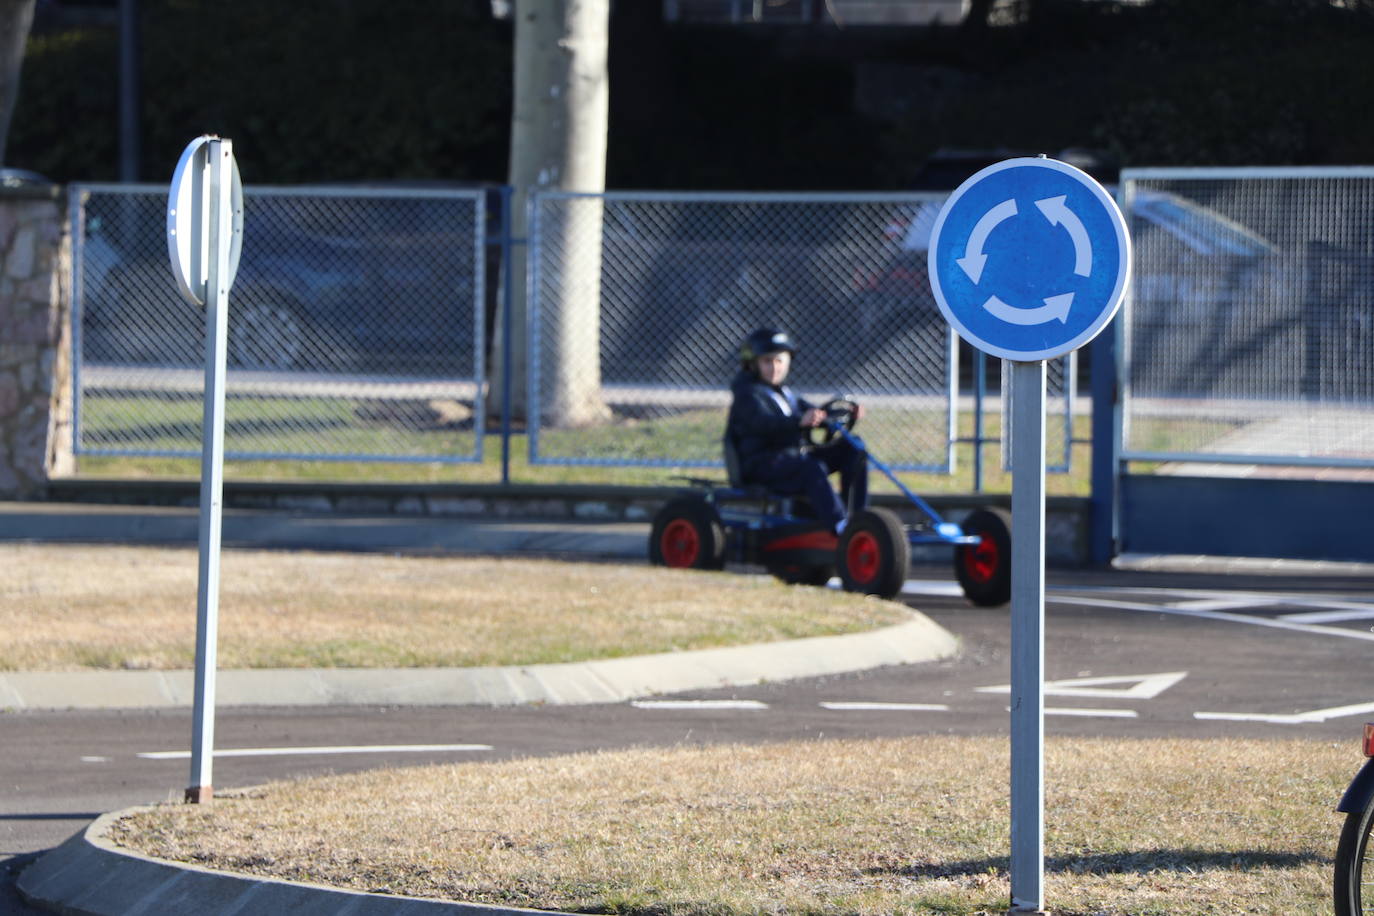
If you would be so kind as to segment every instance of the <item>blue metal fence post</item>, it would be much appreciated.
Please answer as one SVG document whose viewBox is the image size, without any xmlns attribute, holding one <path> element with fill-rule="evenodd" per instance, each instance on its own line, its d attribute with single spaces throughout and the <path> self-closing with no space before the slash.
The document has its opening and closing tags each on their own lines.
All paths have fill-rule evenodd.
<svg viewBox="0 0 1374 916">
<path fill-rule="evenodd" d="M 1090 374 L 1092 430 L 1091 471 L 1091 520 L 1089 538 L 1090 562 L 1095 566 L 1107 566 L 1116 554 L 1117 528 L 1119 456 L 1121 444 L 1119 440 L 1117 340 L 1122 331 L 1123 321 L 1120 314 L 1090 344 Z"/>
<path fill-rule="evenodd" d="M 513 269 L 513 250 L 514 242 L 511 232 L 511 203 L 514 188 L 505 185 L 501 190 L 501 219 L 502 275 L 504 306 L 502 310 L 502 363 L 501 442 L 501 484 L 506 485 L 510 484 L 512 347 Z"/>
<path fill-rule="evenodd" d="M 984 441 L 984 418 L 986 387 L 986 354 L 981 350 L 975 350 L 975 393 L 973 442 L 974 446 L 973 465 L 973 492 L 978 493 L 983 491 L 983 458 L 982 449 Z"/>
</svg>

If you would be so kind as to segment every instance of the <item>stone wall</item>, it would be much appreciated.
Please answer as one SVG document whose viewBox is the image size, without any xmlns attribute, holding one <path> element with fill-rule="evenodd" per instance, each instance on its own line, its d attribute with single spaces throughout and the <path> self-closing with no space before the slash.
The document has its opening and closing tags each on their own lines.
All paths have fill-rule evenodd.
<svg viewBox="0 0 1374 916">
<path fill-rule="evenodd" d="M 59 187 L 14 189 L 0 188 L 0 499 L 43 498 L 50 478 L 72 472 L 71 335 L 71 252 L 67 227 L 65 193 Z"/>
</svg>

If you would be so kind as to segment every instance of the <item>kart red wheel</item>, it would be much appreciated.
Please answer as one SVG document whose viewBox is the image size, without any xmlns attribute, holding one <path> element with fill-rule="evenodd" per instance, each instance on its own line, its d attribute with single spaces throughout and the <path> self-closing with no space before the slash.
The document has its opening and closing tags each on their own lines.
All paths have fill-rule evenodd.
<svg viewBox="0 0 1374 916">
<path fill-rule="evenodd" d="M 883 508 L 861 510 L 850 519 L 840 539 L 837 551 L 837 565 L 844 589 L 891 599 L 900 591 L 907 577 L 910 561 L 910 546 L 901 522 L 895 514 Z"/>
<path fill-rule="evenodd" d="M 649 558 L 651 563 L 674 568 L 721 569 L 724 565 L 724 532 L 714 509 L 701 498 L 681 497 L 668 502 L 655 517 L 649 539 Z"/>
<path fill-rule="evenodd" d="M 881 547 L 876 537 L 870 531 L 859 531 L 847 542 L 845 563 L 855 581 L 862 584 L 872 582 L 878 574 L 881 566 Z"/>
<path fill-rule="evenodd" d="M 695 565 L 702 552 L 702 543 L 696 526 L 687 519 L 674 519 L 664 528 L 659 541 L 660 549 L 666 565 L 679 568 L 687 568 Z"/>
<path fill-rule="evenodd" d="M 1010 560 L 1011 556 L 1010 514 L 999 508 L 977 509 L 965 519 L 961 526 L 964 534 L 980 536 L 979 544 L 958 546 L 955 550 L 954 563 L 956 576 L 968 600 L 977 606 L 997 606 L 1009 602 L 1011 590 Z"/>
</svg>

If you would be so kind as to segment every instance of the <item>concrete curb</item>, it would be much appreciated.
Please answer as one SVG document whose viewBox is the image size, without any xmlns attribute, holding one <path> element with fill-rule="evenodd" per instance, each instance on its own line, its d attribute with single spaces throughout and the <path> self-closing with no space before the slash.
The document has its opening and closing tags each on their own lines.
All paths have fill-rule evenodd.
<svg viewBox="0 0 1374 916">
<path fill-rule="evenodd" d="M 514 705 L 538 703 L 565 705 L 613 703 L 650 695 L 733 686 L 849 672 L 946 658 L 958 649 L 957 639 L 924 615 L 913 611 L 909 621 L 869 632 L 794 640 L 775 643 L 560 664 L 462 669 L 312 669 L 224 670 L 217 672 L 217 706 L 426 705 Z M 0 707 L 10 709 L 189 708 L 193 700 L 194 674 L 191 670 L 168 671 L 100 671 L 0 673 Z"/>
<path fill-rule="evenodd" d="M 499 916 L 548 912 L 342 890 L 331 887 L 254 877 L 146 857 L 117 846 L 108 839 L 109 830 L 118 819 L 148 808 L 132 808 L 103 815 L 25 870 L 16 882 L 20 895 L 31 904 L 74 916 L 122 916 L 176 913 L 220 914 L 281 913 L 327 916 L 406 916 L 436 913 Z"/>
</svg>

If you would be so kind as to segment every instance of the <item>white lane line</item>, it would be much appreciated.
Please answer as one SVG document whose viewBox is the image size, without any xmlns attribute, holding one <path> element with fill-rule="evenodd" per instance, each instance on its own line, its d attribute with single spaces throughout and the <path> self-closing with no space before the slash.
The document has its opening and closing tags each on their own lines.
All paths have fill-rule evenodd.
<svg viewBox="0 0 1374 916">
<path fill-rule="evenodd" d="M 1057 707 L 1044 707 L 1044 715 L 1051 715 L 1089 717 L 1125 718 L 1137 718 L 1137 711 L 1122 709 L 1100 709 Z"/>
<path fill-rule="evenodd" d="M 1374 703 L 1363 703 L 1315 710 L 1292 714 L 1228 713 L 1218 712 L 1194 712 L 1194 718 L 1199 720 L 1250 721 L 1267 722 L 1273 724 L 1297 724 L 1320 723 L 1335 718 L 1374 713 Z"/>
<path fill-rule="evenodd" d="M 491 751 L 493 746 L 482 744 L 437 744 L 431 745 L 326 746 L 318 747 L 282 747 L 258 748 L 214 749 L 214 757 L 237 757 L 393 753 L 458 752 Z M 138 758 L 157 760 L 188 759 L 191 755 L 191 751 L 160 751 L 137 753 Z"/>
<path fill-rule="evenodd" d="M 1281 629 L 1315 635 L 1340 637 L 1374 641 L 1374 632 L 1312 625 L 1294 621 L 1204 610 L 1186 610 L 1171 606 L 1113 600 L 1109 599 L 1066 596 L 1050 596 L 1046 600 L 1054 603 L 1137 611 L 1151 613 L 1170 614 Z"/>
<path fill-rule="evenodd" d="M 645 709 L 668 710 L 719 710 L 728 709 L 751 710 L 762 710 L 768 708 L 768 703 L 752 700 L 644 700 L 642 701 L 632 701 L 631 705 L 636 708 Z"/>
<path fill-rule="evenodd" d="M 1170 602 L 1168 606 L 1177 610 L 1192 611 L 1218 611 L 1265 607 L 1285 603 L 1282 599 L 1271 597 L 1237 596 L 1233 597 L 1207 598 Z"/>
<path fill-rule="evenodd" d="M 1326 606 L 1334 608 L 1330 610 L 1300 612 L 1280 615 L 1280 619 L 1311 624 L 1322 624 L 1374 619 L 1374 606 L 1364 605 L 1342 605 L 1333 604 Z"/>
<path fill-rule="evenodd" d="M 897 703 L 885 702 L 855 702 L 835 701 L 833 702 L 820 702 L 819 706 L 826 709 L 842 711 L 928 711 L 945 712 L 949 711 L 949 706 L 944 704 Z"/>
<path fill-rule="evenodd" d="M 903 594 L 948 597 L 963 597 L 962 588 L 955 582 L 923 580 L 906 580 L 901 590 Z"/>
</svg>

